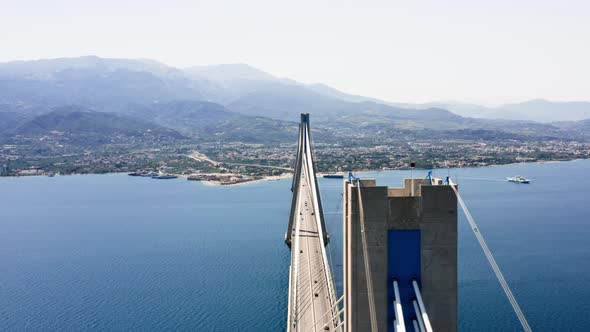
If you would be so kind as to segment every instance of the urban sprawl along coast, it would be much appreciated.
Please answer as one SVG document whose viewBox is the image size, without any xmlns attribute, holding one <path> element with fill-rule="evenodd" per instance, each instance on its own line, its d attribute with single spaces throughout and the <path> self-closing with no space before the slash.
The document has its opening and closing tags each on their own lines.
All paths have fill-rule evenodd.
<svg viewBox="0 0 590 332">
<path fill-rule="evenodd" d="M 294 162 L 296 144 L 256 144 L 236 142 L 229 143 L 213 142 L 195 144 L 187 140 L 182 141 L 162 139 L 151 141 L 138 140 L 124 136 L 114 137 L 105 144 L 90 146 L 69 145 L 63 134 L 54 133 L 41 137 L 23 139 L 17 144 L 5 144 L 0 147 L 0 175 L 5 176 L 16 176 L 128 172 L 169 174 L 207 181 L 216 184 L 232 184 L 262 179 L 266 177 L 277 177 L 289 172 Z M 507 140 L 486 142 L 479 140 L 446 140 L 406 139 L 390 140 L 381 144 L 358 144 L 352 138 L 341 142 L 316 143 L 315 157 L 319 172 L 400 169 L 408 168 L 411 161 L 415 161 L 418 168 L 438 168 L 483 166 L 513 163 L 579 159 L 590 158 L 590 143 L 560 140 L 528 141 Z"/>
</svg>

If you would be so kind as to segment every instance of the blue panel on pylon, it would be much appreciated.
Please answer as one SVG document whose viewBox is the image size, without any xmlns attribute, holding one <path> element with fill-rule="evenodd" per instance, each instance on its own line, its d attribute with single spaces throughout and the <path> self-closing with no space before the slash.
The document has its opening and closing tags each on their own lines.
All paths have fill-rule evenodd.
<svg viewBox="0 0 590 332">
<path fill-rule="evenodd" d="M 407 331 L 412 331 L 412 320 L 415 316 L 414 310 L 412 304 L 412 300 L 415 296 L 412 284 L 412 280 L 416 279 L 421 286 L 421 235 L 420 230 L 388 230 L 388 313 L 389 321 L 387 330 L 393 332 L 393 321 L 395 318 L 395 310 L 393 304 L 395 298 L 393 284 L 394 279 L 398 280 L 398 285 Z"/>
</svg>

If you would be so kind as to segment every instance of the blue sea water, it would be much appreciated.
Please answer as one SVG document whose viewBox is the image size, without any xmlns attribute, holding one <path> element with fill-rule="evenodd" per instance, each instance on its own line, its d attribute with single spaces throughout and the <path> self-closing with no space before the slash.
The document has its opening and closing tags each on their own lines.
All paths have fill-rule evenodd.
<svg viewBox="0 0 590 332">
<path fill-rule="evenodd" d="M 164 331 L 283 331 L 286 323 L 289 252 L 283 241 L 290 205 L 290 180 L 263 182 L 231 187 L 214 187 L 184 180 L 156 180 L 119 175 L 7 178 L 0 179 L 0 331 Z M 496 258 L 534 331 L 586 331 L 590 330 L 590 255 L 590 160 L 540 164 L 524 164 L 479 168 L 451 169 L 448 173 L 458 181 L 463 196 Z M 462 214 L 459 221 L 459 318 L 461 331 L 520 331 L 518 322 Z M 319 179 L 331 243 L 329 247 L 337 284 L 341 289 L 341 184 L 339 180 Z M 390 171 L 358 174 L 362 177 L 377 177 L 379 185 L 399 186 L 407 171 Z M 520 174 L 532 179 L 531 185 L 508 183 L 504 178 Z M 448 171 L 439 170 L 435 175 L 446 176 Z M 414 175 L 424 176 L 426 171 L 415 171 Z"/>
</svg>

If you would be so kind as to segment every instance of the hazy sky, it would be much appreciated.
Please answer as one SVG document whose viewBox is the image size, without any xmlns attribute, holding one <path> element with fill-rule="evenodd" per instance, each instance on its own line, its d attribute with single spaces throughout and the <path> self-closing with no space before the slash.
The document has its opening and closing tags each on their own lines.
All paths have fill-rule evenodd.
<svg viewBox="0 0 590 332">
<path fill-rule="evenodd" d="M 103 57 L 150 58 L 177 67 L 223 63 L 244 62 L 276 75 L 308 83 L 321 82 L 345 91 L 395 101 L 414 102 L 452 100 L 492 104 L 538 98 L 557 100 L 590 100 L 590 1 L 496 0 L 383 1 L 259 0 L 225 1 L 221 0 L 203 1 L 52 0 L 0 0 L 0 61 L 46 58 L 95 54 Z"/>
</svg>

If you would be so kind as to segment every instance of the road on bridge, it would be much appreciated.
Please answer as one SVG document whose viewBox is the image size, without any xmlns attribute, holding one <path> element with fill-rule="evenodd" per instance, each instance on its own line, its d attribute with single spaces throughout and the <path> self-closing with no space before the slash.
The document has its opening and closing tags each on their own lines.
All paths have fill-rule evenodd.
<svg viewBox="0 0 590 332">
<path fill-rule="evenodd" d="M 321 203 L 318 190 L 310 144 L 308 115 L 302 115 L 302 121 L 297 162 L 294 178 L 292 212 L 286 239 L 291 248 L 291 256 L 289 298 L 288 331 L 295 332 L 339 331 L 340 319 L 337 314 L 340 308 L 336 304 L 336 295 L 330 267 L 326 252 L 326 245 L 327 237 L 322 214 Z"/>
</svg>

